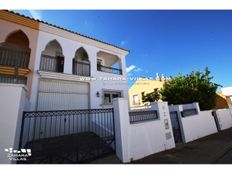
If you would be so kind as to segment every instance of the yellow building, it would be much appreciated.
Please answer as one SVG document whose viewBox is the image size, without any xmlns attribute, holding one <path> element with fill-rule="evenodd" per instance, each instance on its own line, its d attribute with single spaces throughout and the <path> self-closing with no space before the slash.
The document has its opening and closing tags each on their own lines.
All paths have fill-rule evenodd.
<svg viewBox="0 0 232 174">
<path fill-rule="evenodd" d="M 146 107 L 149 103 L 143 103 L 142 100 L 142 96 L 152 92 L 156 89 L 158 88 L 158 89 L 162 88 L 165 81 L 165 79 L 163 78 L 158 79 L 154 80 L 145 78 L 140 78 L 136 80 L 134 84 L 130 87 L 129 92 L 129 97 L 130 105 L 131 109 L 142 108 L 142 107 Z"/>
<path fill-rule="evenodd" d="M 166 80 L 163 76 L 160 78 L 157 73 L 157 75 L 156 80 L 145 78 L 140 78 L 136 80 L 134 84 L 130 87 L 129 91 L 129 95 L 130 107 L 132 109 L 147 108 L 150 104 L 149 102 L 143 103 L 142 100 L 143 96 L 154 91 L 156 88 L 161 89 L 163 86 Z M 222 94 L 222 92 L 218 92 L 217 94 L 216 92 L 216 104 L 215 109 L 220 109 L 229 108 L 228 103 L 228 101 L 225 95 Z"/>
<path fill-rule="evenodd" d="M 228 105 L 227 100 L 225 94 L 224 96 L 221 92 L 217 92 L 219 93 L 216 93 L 216 105 L 215 109 L 221 109 L 228 108 Z"/>
</svg>

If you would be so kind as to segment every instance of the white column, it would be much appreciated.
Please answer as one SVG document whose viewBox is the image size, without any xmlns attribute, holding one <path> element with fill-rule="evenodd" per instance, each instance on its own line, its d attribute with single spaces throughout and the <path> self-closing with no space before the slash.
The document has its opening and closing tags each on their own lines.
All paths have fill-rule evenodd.
<svg viewBox="0 0 232 174">
<path fill-rule="evenodd" d="M 126 65 L 125 56 L 122 56 L 121 54 L 120 59 L 121 67 L 123 76 L 127 75 L 126 74 Z"/>
<path fill-rule="evenodd" d="M 164 132 L 166 139 L 164 146 L 165 146 L 165 149 L 170 149 L 175 147 L 175 142 L 172 127 L 170 116 L 168 105 L 168 103 L 166 102 L 153 102 L 155 103 L 151 103 L 151 109 L 153 110 L 157 110 L 160 118 L 160 120 L 163 124 L 164 128 Z M 162 133 L 161 131 L 160 133 Z"/>
<path fill-rule="evenodd" d="M 193 104 L 194 108 L 196 108 L 198 113 L 200 113 L 200 109 L 199 104 L 198 102 L 194 102 Z"/>
<path fill-rule="evenodd" d="M 73 61 L 72 61 L 74 57 L 74 55 L 72 51 L 68 52 L 65 52 L 67 53 L 63 55 L 65 56 L 64 59 L 64 68 L 63 72 L 67 74 L 72 74 L 72 65 Z"/>
<path fill-rule="evenodd" d="M 113 99 L 114 114 L 115 126 L 115 135 L 116 153 L 117 156 L 123 163 L 130 162 L 129 151 L 129 128 L 130 124 L 129 121 L 129 117 L 128 102 L 126 99 L 122 98 L 117 98 Z"/>
<path fill-rule="evenodd" d="M 22 119 L 22 115 L 23 113 L 25 100 L 26 92 L 27 91 L 24 85 L 8 84 L 0 84 L 0 137 L 0 164 L 14 163 L 15 162 L 9 160 L 8 156 L 7 158 L 8 153 L 4 151 L 7 148 L 13 148 L 14 150 L 18 150 L 19 142 L 20 138 L 20 134 Z"/>
</svg>

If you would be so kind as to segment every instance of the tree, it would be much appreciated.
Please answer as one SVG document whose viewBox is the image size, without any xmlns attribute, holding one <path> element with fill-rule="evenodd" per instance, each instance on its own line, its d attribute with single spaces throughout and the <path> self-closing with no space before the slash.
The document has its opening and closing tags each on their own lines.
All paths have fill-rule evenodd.
<svg viewBox="0 0 232 174">
<path fill-rule="evenodd" d="M 172 78 L 172 80 L 166 82 L 160 92 L 163 101 L 168 101 L 169 104 L 183 104 L 195 102 L 199 102 L 200 108 L 203 110 L 208 110 L 214 108 L 216 104 L 216 91 L 217 89 L 220 85 L 217 84 L 212 82 L 213 77 L 211 75 L 210 77 L 210 72 L 208 68 L 207 69 L 206 67 L 204 72 L 199 71 L 195 72 L 193 71 L 189 74 L 185 75 L 181 75 L 181 74 L 176 77 Z"/>
<path fill-rule="evenodd" d="M 142 99 L 143 103 L 148 102 L 154 102 L 159 100 L 160 99 L 160 95 L 157 87 L 155 90 L 154 88 L 154 91 L 145 95 Z"/>
</svg>

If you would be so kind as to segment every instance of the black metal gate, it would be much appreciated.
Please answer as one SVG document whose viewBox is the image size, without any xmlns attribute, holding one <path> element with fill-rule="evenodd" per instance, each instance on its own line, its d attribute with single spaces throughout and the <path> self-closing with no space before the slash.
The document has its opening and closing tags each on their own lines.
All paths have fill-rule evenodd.
<svg viewBox="0 0 232 174">
<path fill-rule="evenodd" d="M 98 158 L 115 152 L 115 133 L 113 109 L 109 108 L 110 109 L 98 109 L 76 110 L 47 111 L 24 112 L 22 123 L 20 142 L 20 148 L 24 148 L 31 149 L 32 155 L 24 162 L 29 163 L 85 163 Z"/>
<path fill-rule="evenodd" d="M 183 141 L 182 142 L 182 137 L 180 127 L 178 118 L 178 114 L 177 111 L 174 111 L 170 112 L 171 121 L 173 130 L 173 131 L 175 143 L 182 143 Z"/>
</svg>

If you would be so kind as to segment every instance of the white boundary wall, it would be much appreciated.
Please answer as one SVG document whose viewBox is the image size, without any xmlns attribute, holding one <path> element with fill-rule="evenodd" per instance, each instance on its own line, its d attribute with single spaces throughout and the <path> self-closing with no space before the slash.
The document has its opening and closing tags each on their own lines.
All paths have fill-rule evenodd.
<svg viewBox="0 0 232 174">
<path fill-rule="evenodd" d="M 232 117 L 231 113 L 229 109 L 218 109 L 220 110 L 216 110 L 216 114 L 218 125 L 220 130 L 224 130 L 232 127 Z"/>
<path fill-rule="evenodd" d="M 183 130 L 184 130 L 185 142 L 189 142 L 212 134 L 217 132 L 216 122 L 215 124 L 214 118 L 211 113 L 213 112 L 211 111 L 201 111 L 198 115 L 188 116 L 190 117 L 185 117 L 180 120 L 182 120 Z"/>
<path fill-rule="evenodd" d="M 22 121 L 22 117 L 26 95 L 27 90 L 24 85 L 10 84 L 4 84 L 0 83 L 0 136 L 0 164 L 2 164 L 13 163 L 8 159 L 7 154 L 4 150 L 6 148 L 12 148 L 16 150 L 17 149 L 18 150 L 20 135 L 21 125 Z"/>
<path fill-rule="evenodd" d="M 174 148 L 175 144 L 172 130 L 169 112 L 167 102 L 163 102 L 153 103 L 151 109 L 154 110 L 158 110 L 159 119 L 150 121 L 136 123 L 131 125 L 129 119 L 128 100 L 121 98 L 113 99 L 115 122 L 116 150 L 116 154 L 122 162 L 126 163 L 133 160 L 137 160 L 152 154 L 169 149 Z M 165 128 L 165 122 L 169 123 L 168 124 L 168 128 Z"/>
<path fill-rule="evenodd" d="M 209 111 L 200 111 L 198 103 L 194 103 L 192 104 L 178 105 L 170 106 L 170 111 L 177 111 L 180 124 L 181 134 L 182 132 L 183 142 L 186 143 L 204 137 L 217 132 L 217 129 L 215 121 L 211 110 Z M 181 112 L 185 109 L 190 109 L 191 107 L 192 105 L 192 108 L 196 108 L 198 112 L 198 114 L 184 117 L 181 116 Z"/>
</svg>

